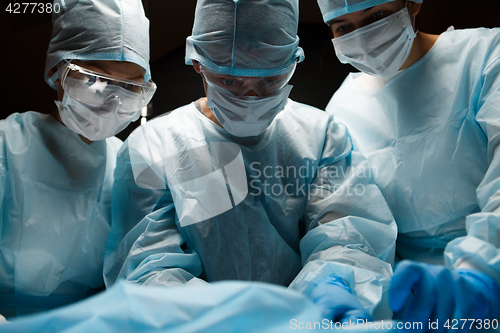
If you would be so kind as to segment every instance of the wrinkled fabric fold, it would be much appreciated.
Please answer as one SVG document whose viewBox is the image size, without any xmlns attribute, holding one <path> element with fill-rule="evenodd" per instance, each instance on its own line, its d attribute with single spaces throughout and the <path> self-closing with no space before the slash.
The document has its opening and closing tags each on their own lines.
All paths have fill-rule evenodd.
<svg viewBox="0 0 500 333">
<path fill-rule="evenodd" d="M 429 52 L 417 62 L 374 89 L 364 90 L 361 83 L 370 82 L 364 74 L 350 74 L 328 105 L 326 110 L 348 127 L 353 139 L 354 148 L 363 153 L 378 171 L 376 181 L 385 196 L 397 222 L 401 234 L 398 255 L 402 259 L 412 259 L 437 264 L 445 264 L 450 268 L 456 268 L 465 263 L 490 275 L 499 281 L 500 265 L 500 223 L 499 198 L 500 158 L 497 153 L 500 129 L 497 121 L 500 102 L 500 29 L 471 29 L 444 32 Z"/>
<path fill-rule="evenodd" d="M 188 282 L 199 283 L 227 280 L 244 280 L 265 282 L 287 286 L 295 279 L 291 287 L 307 294 L 317 280 L 309 281 L 312 275 L 324 278 L 334 273 L 351 276 L 351 287 L 370 312 L 376 307 L 386 290 L 391 270 L 397 229 L 393 218 L 378 188 L 374 185 L 369 163 L 359 153 L 351 153 L 351 143 L 345 127 L 317 109 L 288 100 L 285 109 L 279 113 L 269 128 L 259 136 L 243 138 L 233 136 L 204 116 L 192 103 L 148 123 L 132 133 L 119 153 L 113 199 L 113 223 L 104 266 L 106 284 L 110 287 L 118 277 L 141 284 L 179 285 Z M 229 211 L 222 207 L 217 195 L 229 190 L 229 199 L 241 196 L 242 200 L 228 201 Z M 238 156 L 237 151 L 242 155 L 242 168 L 233 168 L 234 164 L 228 162 Z M 197 218 L 199 209 L 207 213 L 207 207 L 212 207 L 212 217 Z M 226 178 L 207 180 L 204 176 L 221 172 Z M 230 159 L 224 159 L 226 149 L 218 149 L 223 145 L 232 150 Z M 188 179 L 195 182 L 187 191 L 183 184 Z M 216 195 L 203 196 L 221 184 Z M 343 252 L 349 253 L 350 260 L 343 260 Z M 192 217 L 187 224 L 183 219 L 186 215 Z M 331 270 L 321 270 L 324 264 Z M 339 234 L 328 230 L 342 230 Z M 186 206 L 186 200 L 195 204 Z"/>
<path fill-rule="evenodd" d="M 99 288 L 103 286 L 102 269 L 105 246 L 110 228 L 111 192 L 116 155 L 122 141 L 112 138 L 87 145 L 77 135 L 55 120 L 52 116 L 31 112 L 15 114 L 0 122 L 0 197 L 2 204 L 0 224 L 0 295 L 34 296 L 65 295 L 85 295 L 88 287 Z M 16 307 L 1 303 L 0 313 L 9 316 L 16 315 Z"/>
</svg>

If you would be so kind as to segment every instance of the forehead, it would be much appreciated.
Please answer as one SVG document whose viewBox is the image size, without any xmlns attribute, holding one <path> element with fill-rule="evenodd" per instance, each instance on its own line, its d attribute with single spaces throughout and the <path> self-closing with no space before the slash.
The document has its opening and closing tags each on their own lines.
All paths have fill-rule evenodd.
<svg viewBox="0 0 500 333">
<path fill-rule="evenodd" d="M 398 0 L 317 0 L 322 14 L 325 22 L 328 22 L 339 17 L 349 13 L 354 13 L 358 11 L 362 10 L 382 4 L 390 2 L 397 1 Z"/>
<path fill-rule="evenodd" d="M 371 15 L 375 12 L 382 10 L 399 10 L 402 5 L 404 5 L 405 0 L 392 0 L 394 1 L 384 3 L 379 5 L 373 6 L 360 10 L 342 15 L 327 22 L 331 26 L 338 23 L 353 22 L 363 19 L 367 16 Z"/>
<path fill-rule="evenodd" d="M 146 72 L 144 68 L 134 63 L 123 61 L 117 61 L 99 60 L 89 61 L 73 60 L 72 63 L 93 71 L 113 76 L 120 78 L 132 80 L 143 80 Z"/>
</svg>

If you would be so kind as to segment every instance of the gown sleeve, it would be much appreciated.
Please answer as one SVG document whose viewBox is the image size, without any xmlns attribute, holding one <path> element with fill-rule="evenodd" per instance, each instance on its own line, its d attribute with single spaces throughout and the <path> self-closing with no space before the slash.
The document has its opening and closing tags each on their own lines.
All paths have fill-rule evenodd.
<svg viewBox="0 0 500 333">
<path fill-rule="evenodd" d="M 374 175 L 376 171 L 362 155 L 353 151 L 348 132 L 344 125 L 337 123 L 331 117 L 318 170 L 309 191 L 309 196 L 304 219 L 307 232 L 301 241 L 300 248 L 304 267 L 289 287 L 309 295 L 314 287 L 329 275 L 336 274 L 342 277 L 365 308 L 371 312 L 380 304 L 374 316 L 387 318 L 392 314 L 385 299 L 392 271 L 397 233 L 396 223 L 381 192 L 374 182 Z"/>
<path fill-rule="evenodd" d="M 118 155 L 113 189 L 112 208 L 112 225 L 105 256 L 104 271 L 104 277 L 107 288 L 115 283 L 117 279 L 126 279 L 127 281 L 143 285 L 155 285 L 172 286 L 190 283 L 206 283 L 202 280 L 197 278 L 202 272 L 201 260 L 197 252 L 187 246 L 185 240 L 179 232 L 175 223 L 176 213 L 171 193 L 163 179 L 159 179 L 160 172 L 155 173 L 155 164 L 151 165 L 146 156 L 142 156 L 138 151 L 149 151 L 141 148 L 140 139 L 130 144 L 130 140 L 136 139 L 142 132 L 136 131 L 123 145 Z M 134 175 L 132 168 L 133 162 L 135 169 L 144 171 L 139 175 Z M 135 155 L 131 163 L 130 155 Z"/>
<path fill-rule="evenodd" d="M 495 47 L 489 50 L 481 70 L 477 73 L 469 103 L 471 111 L 475 111 L 475 119 L 487 138 L 487 154 L 489 165 L 485 175 L 476 191 L 477 201 L 481 211 L 470 215 L 466 217 L 466 223 L 467 235 L 449 242 L 445 250 L 445 264 L 450 268 L 472 268 L 480 270 L 488 274 L 500 283 L 500 53 L 498 29 L 489 32 L 496 35 Z"/>
</svg>

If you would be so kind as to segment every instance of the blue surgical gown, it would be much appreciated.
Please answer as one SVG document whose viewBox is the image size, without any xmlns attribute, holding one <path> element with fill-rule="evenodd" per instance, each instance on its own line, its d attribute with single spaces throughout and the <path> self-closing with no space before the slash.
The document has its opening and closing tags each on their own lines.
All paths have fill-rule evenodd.
<svg viewBox="0 0 500 333">
<path fill-rule="evenodd" d="M 496 276 L 500 271 L 500 158 L 498 151 L 500 131 L 500 29 L 473 29 L 469 30 L 450 30 L 440 35 L 432 49 L 416 63 L 387 80 L 377 79 L 361 73 L 351 73 L 327 105 L 327 111 L 347 126 L 353 139 L 354 147 L 367 157 L 376 170 L 376 181 L 388 202 L 398 225 L 397 255 L 402 258 L 459 267 L 468 262 L 474 267 Z"/>
<path fill-rule="evenodd" d="M 147 123 L 131 134 L 118 154 L 112 205 L 112 225 L 104 266 L 106 286 L 112 285 L 118 277 L 143 285 L 162 285 L 171 286 L 229 280 L 257 281 L 292 287 L 308 295 L 313 287 L 326 276 L 335 273 L 341 275 L 354 290 L 363 305 L 371 311 L 380 303 L 381 316 L 390 316 L 385 303 L 381 301 L 388 286 L 397 232 L 395 222 L 381 193 L 373 181 L 370 165 L 360 154 L 351 152 L 352 146 L 344 126 L 333 122 L 333 118 L 318 109 L 289 100 L 285 108 L 262 135 L 243 138 L 233 136 L 210 120 L 192 103 Z M 234 156 L 240 156 L 243 173 L 228 162 L 223 179 L 217 160 L 222 158 L 235 145 Z M 230 187 L 233 197 L 227 209 L 212 217 L 203 215 L 215 207 L 220 208 Z M 204 181 L 192 182 L 202 176 L 207 177 Z M 219 150 L 222 143 L 229 150 Z M 216 181 L 219 174 L 222 184 Z"/>
<path fill-rule="evenodd" d="M 147 287 L 120 281 L 105 292 L 70 306 L 32 316 L 17 317 L 8 324 L 0 325 L 0 333 L 29 332 L 43 333 L 66 332 L 96 333 L 137 332 L 185 333 L 230 332 L 287 332 L 292 329 L 302 331 L 307 325 L 311 327 L 316 321 L 316 326 L 330 327 L 328 320 L 322 321 L 320 313 L 310 300 L 300 293 L 283 287 L 255 282 L 218 282 L 211 285 L 195 286 L 183 286 L 179 288 Z"/>
<path fill-rule="evenodd" d="M 176 288 L 168 288 L 156 286 L 140 286 L 121 280 L 105 292 L 73 305 L 35 315 L 15 318 L 8 324 L 0 325 L 0 333 L 14 333 L 25 332 L 48 333 L 60 332 L 83 333 L 95 332 L 102 333 L 129 332 L 154 333 L 195 333 L 256 332 L 261 333 L 292 332 L 296 331 L 303 332 L 354 332 L 360 333 L 373 332 L 395 332 L 398 324 L 392 321 L 374 322 L 363 325 L 354 321 L 351 327 L 349 322 L 341 325 L 322 318 L 318 308 L 304 295 L 296 291 L 279 286 L 255 282 L 229 281 L 217 282 L 207 285 L 190 286 L 186 285 Z"/>
<path fill-rule="evenodd" d="M 81 299 L 103 285 L 102 268 L 105 247 L 110 228 L 110 213 L 112 180 L 116 157 L 121 141 L 115 137 L 88 145 L 53 117 L 35 112 L 14 113 L 0 123 L 0 200 L 1 204 L 0 231 L 0 314 L 11 316 L 35 312 Z"/>
</svg>

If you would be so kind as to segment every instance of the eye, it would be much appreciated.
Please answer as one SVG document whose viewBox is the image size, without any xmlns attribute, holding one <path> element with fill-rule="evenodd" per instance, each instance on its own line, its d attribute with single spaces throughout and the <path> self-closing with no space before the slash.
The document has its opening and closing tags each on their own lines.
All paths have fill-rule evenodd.
<svg viewBox="0 0 500 333">
<path fill-rule="evenodd" d="M 275 85 L 278 81 L 279 80 L 275 78 L 271 78 L 266 80 L 265 79 L 265 84 L 266 86 L 270 86 Z"/>
<path fill-rule="evenodd" d="M 119 86 L 127 90 L 133 91 L 135 87 L 134 85 L 122 82 L 118 83 Z"/>
<path fill-rule="evenodd" d="M 116 81 L 107 79 L 101 79 L 101 81 L 106 83 L 107 85 L 112 86 L 117 86 L 123 88 L 123 89 L 132 91 L 136 88 L 135 87 L 134 85 L 123 82 Z"/>
<path fill-rule="evenodd" d="M 349 24 L 344 24 L 346 25 L 343 25 L 337 28 L 336 31 L 340 33 L 344 33 L 348 30 L 350 26 Z"/>
<path fill-rule="evenodd" d="M 384 17 L 386 13 L 387 12 L 382 10 L 377 12 L 372 15 L 372 18 L 376 19 L 380 19 Z"/>
<path fill-rule="evenodd" d="M 334 37 L 339 37 L 349 33 L 355 30 L 354 25 L 350 23 L 347 23 L 340 26 L 336 27 L 335 27 L 332 29 Z"/>
<path fill-rule="evenodd" d="M 221 80 L 222 83 L 226 86 L 233 86 L 235 83 L 235 81 L 233 80 Z"/>
<path fill-rule="evenodd" d="M 84 77 L 88 80 L 85 83 L 86 85 L 91 86 L 96 83 L 96 77 L 92 76 L 86 76 Z"/>
</svg>

